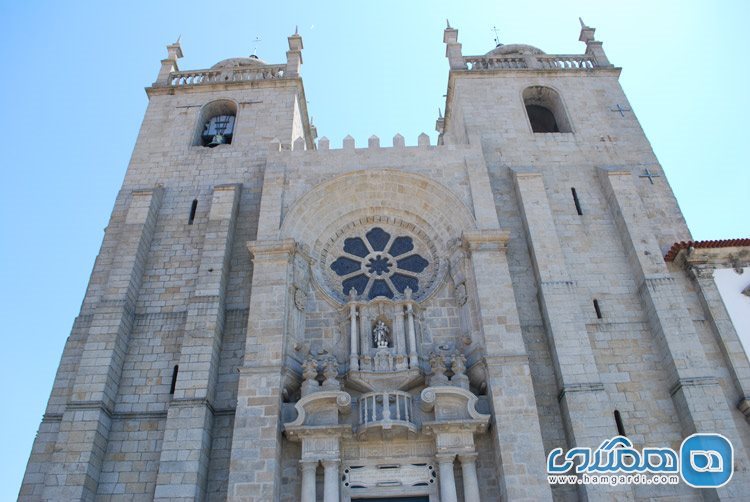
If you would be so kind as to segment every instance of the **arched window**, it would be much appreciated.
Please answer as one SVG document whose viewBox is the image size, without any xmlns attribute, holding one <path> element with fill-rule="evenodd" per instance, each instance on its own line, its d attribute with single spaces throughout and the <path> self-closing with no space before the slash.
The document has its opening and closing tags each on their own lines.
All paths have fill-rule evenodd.
<svg viewBox="0 0 750 502">
<path fill-rule="evenodd" d="M 567 133 L 572 132 L 569 121 L 562 102 L 557 92 L 551 88 L 539 86 L 533 86 L 525 89 L 523 93 L 523 99 L 530 125 L 534 133 Z"/>
<path fill-rule="evenodd" d="M 237 110 L 237 106 L 233 101 L 227 100 L 218 100 L 207 104 L 203 108 L 199 116 L 198 125 L 193 144 L 197 146 L 202 146 L 211 148 L 223 144 L 231 144 L 233 137 Z"/>
</svg>

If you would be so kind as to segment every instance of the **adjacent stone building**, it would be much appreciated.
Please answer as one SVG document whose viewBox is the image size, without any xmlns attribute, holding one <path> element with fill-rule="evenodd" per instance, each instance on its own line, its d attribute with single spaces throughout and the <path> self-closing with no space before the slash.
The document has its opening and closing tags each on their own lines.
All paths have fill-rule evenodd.
<svg viewBox="0 0 750 502">
<path fill-rule="evenodd" d="M 437 120 L 438 145 L 422 134 L 413 147 L 397 134 L 391 146 L 372 136 L 361 148 L 348 136 L 337 150 L 311 126 L 300 71 L 303 47 L 300 35 L 290 36 L 286 64 L 268 64 L 255 57 L 227 59 L 206 70 L 179 71 L 180 44 L 170 45 L 156 81 L 147 90 L 149 106 L 78 317 L 68 340 L 19 494 L 21 500 L 322 500 L 467 501 L 575 499 L 741 499 L 748 494 L 750 365 L 710 277 L 710 260 L 691 259 L 690 247 L 665 255 L 675 242 L 690 240 L 690 234 L 662 170 L 618 82 L 620 69 L 610 64 L 592 28 L 582 25 L 583 55 L 549 55 L 529 45 L 500 45 L 483 56 L 464 56 L 454 27 L 443 32 L 449 68 L 445 114 Z M 550 486 L 545 458 L 553 448 L 593 447 L 620 433 L 638 447 L 673 447 L 693 432 L 720 432 L 735 445 L 734 479 L 721 489 L 697 490 L 686 485 Z M 732 255 L 740 267 L 748 267 L 748 246 L 739 244 Z"/>
</svg>

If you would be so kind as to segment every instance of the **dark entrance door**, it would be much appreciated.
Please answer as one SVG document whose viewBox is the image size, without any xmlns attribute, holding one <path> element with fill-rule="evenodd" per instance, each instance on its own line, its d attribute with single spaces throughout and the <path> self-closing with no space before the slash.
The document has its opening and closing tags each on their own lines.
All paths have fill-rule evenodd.
<svg viewBox="0 0 750 502">
<path fill-rule="evenodd" d="M 351 498 L 352 502 L 429 502 L 429 496 L 413 496 L 411 497 L 389 497 L 367 498 Z"/>
</svg>

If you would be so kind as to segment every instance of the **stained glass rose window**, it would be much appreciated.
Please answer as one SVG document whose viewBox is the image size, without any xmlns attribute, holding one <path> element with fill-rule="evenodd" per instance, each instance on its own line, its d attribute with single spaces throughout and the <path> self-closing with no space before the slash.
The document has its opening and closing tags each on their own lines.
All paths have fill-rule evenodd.
<svg viewBox="0 0 750 502">
<path fill-rule="evenodd" d="M 341 256 L 331 263 L 330 267 L 342 280 L 341 285 L 344 296 L 348 296 L 350 290 L 354 288 L 359 296 L 366 296 L 369 300 L 379 296 L 393 298 L 396 293 L 402 294 L 408 286 L 415 294 L 419 289 L 419 275 L 429 265 L 429 261 L 414 251 L 415 247 L 411 237 L 407 236 L 393 236 L 379 227 L 374 227 L 365 234 L 365 238 L 353 237 L 345 239 Z"/>
</svg>

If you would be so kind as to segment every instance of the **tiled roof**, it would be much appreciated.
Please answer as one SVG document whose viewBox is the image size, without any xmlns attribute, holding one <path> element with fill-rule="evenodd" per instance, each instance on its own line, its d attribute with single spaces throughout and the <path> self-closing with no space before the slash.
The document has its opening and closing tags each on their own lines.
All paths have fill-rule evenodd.
<svg viewBox="0 0 750 502">
<path fill-rule="evenodd" d="M 718 248 L 727 247 L 750 246 L 750 238 L 743 238 L 741 239 L 711 240 L 701 241 L 684 241 L 673 244 L 673 245 L 664 257 L 665 261 L 669 262 L 673 261 L 676 256 L 681 249 L 685 249 L 690 247 L 697 248 Z"/>
</svg>

